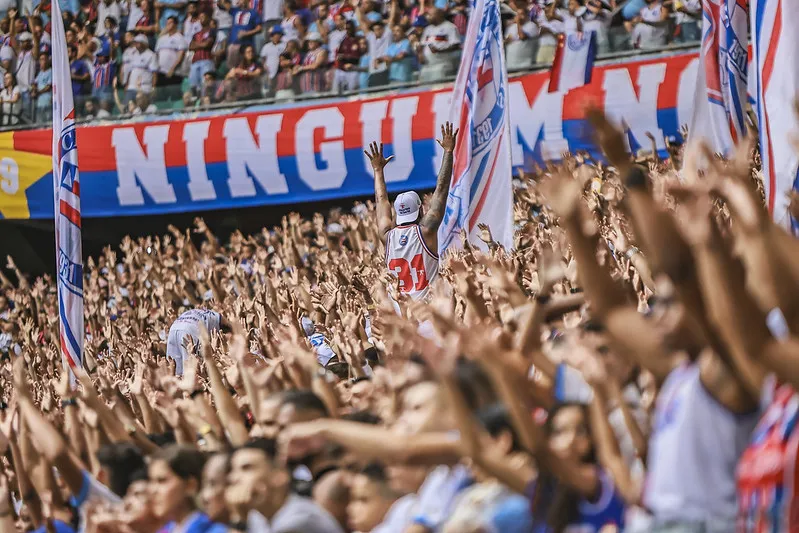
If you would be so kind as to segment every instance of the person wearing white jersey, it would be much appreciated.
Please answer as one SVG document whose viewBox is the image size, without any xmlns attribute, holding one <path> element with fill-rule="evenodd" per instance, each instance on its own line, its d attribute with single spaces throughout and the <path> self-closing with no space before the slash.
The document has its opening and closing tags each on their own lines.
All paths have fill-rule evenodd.
<svg viewBox="0 0 799 533">
<path fill-rule="evenodd" d="M 443 218 L 453 167 L 453 153 L 458 132 L 448 121 L 442 128 L 442 137 L 438 142 L 444 151 L 434 193 L 426 212 L 422 212 L 421 200 L 418 194 L 412 191 L 399 194 L 395 200 L 396 225 L 393 220 L 385 182 L 384 167 L 394 156 L 384 157 L 382 143 L 373 142 L 365 153 L 372 165 L 375 177 L 375 200 L 379 233 L 385 245 L 387 268 L 398 277 L 400 290 L 414 299 L 424 298 L 438 273 L 438 230 Z"/>
<path fill-rule="evenodd" d="M 204 309 L 192 309 L 181 314 L 171 325 L 167 340 L 167 358 L 174 360 L 176 365 L 175 371 L 177 375 L 183 375 L 184 360 L 193 355 L 188 352 L 186 345 L 189 339 L 196 346 L 201 336 L 200 323 L 210 334 L 221 329 L 229 329 L 228 324 L 221 314 L 215 311 Z"/>
</svg>

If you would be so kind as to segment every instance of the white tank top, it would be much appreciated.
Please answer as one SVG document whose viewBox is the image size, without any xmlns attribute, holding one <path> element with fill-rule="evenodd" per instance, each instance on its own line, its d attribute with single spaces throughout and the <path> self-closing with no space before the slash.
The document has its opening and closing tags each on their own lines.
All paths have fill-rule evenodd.
<svg viewBox="0 0 799 533">
<path fill-rule="evenodd" d="M 644 490 L 644 504 L 652 513 L 656 524 L 672 521 L 685 522 L 704 522 L 710 532 L 735 530 L 736 507 L 736 467 L 759 417 L 759 412 L 740 415 L 729 411 L 712 397 L 700 380 L 699 364 L 685 364 L 673 370 L 666 379 L 656 401 L 653 430 L 649 441 L 648 464 L 649 469 Z"/>
<path fill-rule="evenodd" d="M 289 17 L 282 20 L 281 27 L 284 33 L 283 42 L 287 42 L 291 40 L 299 40 L 299 33 L 295 25 L 295 22 L 299 16 L 293 15 Z"/>
<path fill-rule="evenodd" d="M 429 285 L 437 275 L 439 267 L 439 258 L 427 246 L 422 237 L 421 230 L 418 224 L 396 226 L 386 234 L 386 263 L 388 270 L 394 273 L 400 280 L 400 290 L 414 299 L 424 298 L 428 293 Z"/>
<path fill-rule="evenodd" d="M 667 26 L 646 26 L 641 37 L 641 48 L 665 45 L 666 39 L 668 34 L 668 30 Z M 656 2 L 651 6 L 647 6 L 643 7 L 640 14 L 643 21 L 650 22 L 660 22 L 662 4 L 660 2 Z"/>
</svg>

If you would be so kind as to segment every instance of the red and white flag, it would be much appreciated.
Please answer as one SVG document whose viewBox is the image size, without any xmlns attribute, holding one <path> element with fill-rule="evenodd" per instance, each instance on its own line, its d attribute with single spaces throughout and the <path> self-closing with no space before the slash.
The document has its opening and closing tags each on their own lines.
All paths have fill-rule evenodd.
<svg viewBox="0 0 799 533">
<path fill-rule="evenodd" d="M 56 254 L 61 356 L 66 368 L 82 367 L 82 354 L 84 331 L 84 307 L 80 191 L 76 127 L 70 68 L 62 16 L 58 1 L 52 1 L 51 6 L 52 36 L 53 139 L 52 144 Z"/>
<path fill-rule="evenodd" d="M 704 139 L 715 152 L 730 155 L 731 151 L 744 136 L 746 131 L 745 114 L 747 99 L 748 58 L 747 35 L 747 0 L 703 0 L 703 34 L 692 119 L 689 129 L 691 137 L 695 139 Z"/>
<path fill-rule="evenodd" d="M 444 217 L 438 233 L 439 255 L 451 245 L 459 246 L 458 234 L 465 229 L 471 242 L 480 247 L 486 246 L 478 237 L 477 223 L 485 223 L 490 227 L 494 240 L 510 250 L 513 243 L 512 170 L 510 144 L 509 98 L 507 72 L 505 65 L 500 13 L 498 0 L 476 0 L 470 17 L 458 74 L 453 91 L 450 113 L 451 119 L 460 129 L 454 152 L 454 169 Z"/>
<path fill-rule="evenodd" d="M 799 232 L 799 224 L 791 218 L 788 210 L 789 202 L 787 196 L 792 189 L 799 189 L 799 154 L 790 139 L 799 133 L 799 122 L 793 111 L 795 100 L 799 94 L 799 65 L 796 60 L 799 49 L 799 36 L 796 31 L 796 17 L 799 12 L 799 0 L 750 0 L 750 15 L 753 57 L 753 71 L 756 77 L 754 85 L 763 177 L 769 211 L 775 221 L 793 230 L 795 234 Z"/>
<path fill-rule="evenodd" d="M 550 78 L 548 92 L 567 92 L 572 89 L 581 87 L 591 82 L 593 67 L 597 50 L 595 31 L 576 33 L 559 34 L 557 47 L 552 67 L 550 71 Z"/>
</svg>

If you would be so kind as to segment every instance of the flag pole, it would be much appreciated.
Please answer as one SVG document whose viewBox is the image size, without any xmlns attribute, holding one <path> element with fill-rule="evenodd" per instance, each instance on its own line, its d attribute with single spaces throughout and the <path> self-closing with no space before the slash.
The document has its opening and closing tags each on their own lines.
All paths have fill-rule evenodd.
<svg viewBox="0 0 799 533">
<path fill-rule="evenodd" d="M 62 15 L 58 0 L 51 2 L 52 78 L 53 102 L 52 125 L 52 147 L 54 202 L 54 214 L 59 322 L 59 341 L 60 351 L 65 370 L 70 372 L 71 383 L 75 384 L 75 369 L 82 367 L 83 357 L 84 319 L 84 308 L 80 186 L 76 126 L 70 67 Z"/>
</svg>

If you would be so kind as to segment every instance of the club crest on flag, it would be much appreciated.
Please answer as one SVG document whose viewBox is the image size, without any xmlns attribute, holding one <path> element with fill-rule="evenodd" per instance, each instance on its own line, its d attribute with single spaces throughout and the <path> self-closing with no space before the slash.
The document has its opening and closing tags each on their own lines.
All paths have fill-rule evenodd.
<svg viewBox="0 0 799 533">
<path fill-rule="evenodd" d="M 65 364 L 72 368 L 81 367 L 84 331 L 84 314 L 80 186 L 78 146 L 73 97 L 71 89 L 71 73 L 68 57 L 65 35 L 59 3 L 51 2 L 52 33 L 53 115 L 53 136 L 52 151 L 56 249 L 57 253 L 59 325 L 61 354 Z"/>
<path fill-rule="evenodd" d="M 454 171 L 443 219 L 439 232 L 439 253 L 443 253 L 463 229 L 470 235 L 479 221 L 487 223 L 501 244 L 508 246 L 512 243 L 511 199 L 510 176 L 511 172 L 507 99 L 507 75 L 504 63 L 504 54 L 499 5 L 497 0 L 477 0 L 470 18 L 458 75 L 453 93 L 450 116 L 462 133 L 458 138 L 454 151 Z"/>
</svg>

